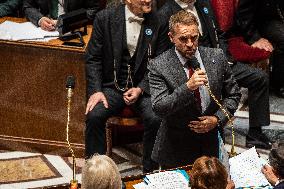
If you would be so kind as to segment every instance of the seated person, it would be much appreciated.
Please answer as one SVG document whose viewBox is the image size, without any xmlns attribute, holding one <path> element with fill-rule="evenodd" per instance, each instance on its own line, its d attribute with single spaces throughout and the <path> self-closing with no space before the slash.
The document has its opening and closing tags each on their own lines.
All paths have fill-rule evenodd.
<svg viewBox="0 0 284 189">
<path fill-rule="evenodd" d="M 82 169 L 82 189 L 107 189 L 105 188 L 112 189 L 120 189 L 122 186 L 121 177 L 117 166 L 113 160 L 107 156 L 105 155 L 95 155 L 86 161 L 86 162 L 83 168 Z"/>
<path fill-rule="evenodd" d="M 0 17 L 9 16 L 17 16 L 17 11 L 21 2 L 21 0 L 0 0 Z"/>
<path fill-rule="evenodd" d="M 194 163 L 192 169 L 190 173 L 190 177 L 191 189 L 234 189 L 235 187 L 233 181 L 229 180 L 228 179 L 228 174 L 224 166 L 224 165 L 221 164 L 217 158 L 213 157 L 201 156 L 203 157 L 198 158 Z"/>
<path fill-rule="evenodd" d="M 100 1 L 98 0 L 71 0 L 67 1 L 61 0 L 24 0 L 23 3 L 23 9 L 24 13 L 28 20 L 32 22 L 35 25 L 40 27 L 44 30 L 48 31 L 52 31 L 55 30 L 56 20 L 60 15 L 82 8 L 84 8 L 87 10 L 87 14 L 89 19 L 93 19 L 93 18 L 95 14 L 99 9 Z"/>
<path fill-rule="evenodd" d="M 262 169 L 262 171 L 265 176 L 270 183 L 274 186 L 275 186 L 274 189 L 284 189 L 284 143 L 280 143 L 277 149 L 272 149 L 269 155 L 269 159 L 270 167 L 269 165 L 265 165 Z"/>
</svg>

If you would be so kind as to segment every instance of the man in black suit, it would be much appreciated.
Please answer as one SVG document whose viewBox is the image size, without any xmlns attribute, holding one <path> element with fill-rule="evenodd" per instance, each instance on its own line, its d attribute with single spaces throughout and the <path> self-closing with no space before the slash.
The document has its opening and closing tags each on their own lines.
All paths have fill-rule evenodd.
<svg viewBox="0 0 284 189">
<path fill-rule="evenodd" d="M 235 29 L 238 34 L 243 36 L 250 45 L 256 48 L 263 49 L 267 51 L 273 52 L 272 63 L 271 83 L 270 83 L 279 97 L 284 98 L 284 32 L 284 0 L 240 0 L 238 8 L 236 14 L 236 18 Z"/>
<path fill-rule="evenodd" d="M 254 146 L 262 148 L 270 148 L 271 146 L 267 137 L 262 132 L 261 127 L 266 126 L 270 124 L 269 105 L 269 83 L 267 74 L 259 69 L 250 67 L 250 66 L 244 63 L 234 61 L 230 55 L 227 46 L 226 33 L 225 33 L 219 29 L 215 16 L 209 1 L 207 0 L 167 0 L 163 7 L 159 11 L 166 23 L 171 15 L 183 9 L 194 13 L 197 17 L 200 25 L 199 26 L 200 34 L 199 45 L 202 46 L 222 49 L 226 55 L 234 76 L 236 79 L 239 86 L 247 88 L 249 92 L 248 96 L 249 114 L 249 132 L 247 137 L 246 144 L 249 147 Z"/>
<path fill-rule="evenodd" d="M 125 4 L 120 4 L 117 6 L 108 8 L 98 13 L 94 21 L 94 26 L 92 36 L 87 48 L 86 59 L 86 72 L 88 101 L 86 109 L 87 118 L 86 121 L 85 142 L 86 146 L 86 157 L 89 157 L 95 153 L 105 154 L 105 123 L 110 116 L 117 114 L 127 105 L 132 106 L 134 110 L 141 115 L 144 127 L 143 148 L 143 171 L 148 172 L 153 170 L 155 166 L 151 159 L 151 155 L 157 131 L 160 124 L 160 119 L 152 112 L 147 73 L 147 64 L 149 59 L 159 54 L 168 48 L 167 29 L 159 24 L 158 18 L 151 12 L 152 0 L 125 0 Z"/>
<path fill-rule="evenodd" d="M 73 11 L 82 8 L 86 9 L 89 19 L 93 19 L 95 15 L 95 13 L 99 10 L 100 2 L 99 0 L 24 0 L 23 3 L 23 10 L 27 19 L 31 21 L 34 25 L 41 27 L 42 29 L 47 31 L 51 31 L 55 30 L 56 20 L 59 15 Z"/>
</svg>

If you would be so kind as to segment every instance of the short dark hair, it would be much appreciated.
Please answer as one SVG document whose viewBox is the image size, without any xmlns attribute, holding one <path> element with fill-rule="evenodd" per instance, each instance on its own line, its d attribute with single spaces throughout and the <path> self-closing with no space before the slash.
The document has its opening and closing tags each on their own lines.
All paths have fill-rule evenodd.
<svg viewBox="0 0 284 189">
<path fill-rule="evenodd" d="M 283 179 L 284 177 L 284 143 L 280 143 L 282 144 L 278 144 L 278 148 L 272 149 L 269 155 L 269 162 L 270 164 L 276 172 L 281 179 Z"/>
<path fill-rule="evenodd" d="M 169 24 L 169 30 L 170 32 L 174 32 L 174 27 L 179 24 L 190 25 L 194 25 L 199 26 L 196 16 L 192 13 L 188 12 L 184 10 L 182 10 L 178 12 L 170 17 Z"/>
<path fill-rule="evenodd" d="M 191 188 L 194 189 L 225 189 L 228 183 L 227 178 L 228 178 L 228 174 L 225 168 L 218 159 L 214 157 L 209 157 L 203 156 L 199 158 L 194 162 L 192 169 L 190 173 L 190 178 Z"/>
</svg>

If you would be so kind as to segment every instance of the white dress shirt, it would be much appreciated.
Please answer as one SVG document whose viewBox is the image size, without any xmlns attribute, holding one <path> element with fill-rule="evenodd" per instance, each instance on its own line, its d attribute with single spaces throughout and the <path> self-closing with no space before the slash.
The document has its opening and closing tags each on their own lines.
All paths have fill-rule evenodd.
<svg viewBox="0 0 284 189">
<path fill-rule="evenodd" d="M 204 112 L 209 105 L 210 101 L 210 96 L 208 91 L 206 87 L 204 85 L 200 87 L 199 86 L 199 90 L 201 101 L 202 113 Z M 189 70 L 187 66 L 185 66 L 185 65 L 188 60 L 188 59 L 184 57 L 175 49 L 176 55 L 177 53 L 178 58 L 183 66 L 184 70 L 186 73 L 188 80 L 189 78 Z M 194 56 L 195 56 L 200 64 L 200 68 L 206 72 L 206 70 L 205 68 L 202 60 L 198 49 L 197 49 Z M 209 79 L 208 81 L 208 86 L 209 84 Z"/>
<path fill-rule="evenodd" d="M 65 14 L 64 7 L 63 8 L 64 0 L 58 0 L 59 4 L 58 2 L 58 16 L 61 16 L 59 15 Z"/>
<path fill-rule="evenodd" d="M 180 7 L 188 12 L 190 12 L 194 14 L 197 18 L 198 24 L 199 24 L 198 28 L 201 36 L 203 33 L 201 23 L 199 17 L 197 13 L 197 11 L 194 5 L 195 1 L 192 1 L 194 2 L 188 4 L 183 2 L 180 0 L 175 0 L 176 2 Z"/>
<path fill-rule="evenodd" d="M 130 24 L 129 19 L 131 17 L 136 17 L 128 8 L 126 4 L 125 8 L 125 12 L 126 28 L 127 46 L 131 57 L 132 57 L 136 49 L 141 28 L 141 25 L 137 22 L 131 22 Z"/>
</svg>

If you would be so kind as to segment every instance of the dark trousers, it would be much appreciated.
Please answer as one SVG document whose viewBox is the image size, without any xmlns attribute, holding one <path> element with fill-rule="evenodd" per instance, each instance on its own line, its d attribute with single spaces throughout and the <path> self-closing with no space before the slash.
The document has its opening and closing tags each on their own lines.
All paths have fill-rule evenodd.
<svg viewBox="0 0 284 189">
<path fill-rule="evenodd" d="M 105 108 L 102 103 L 97 104 L 92 111 L 87 114 L 86 122 L 85 139 L 85 154 L 87 158 L 96 153 L 103 154 L 106 152 L 105 145 L 105 124 L 108 118 L 112 116 L 120 113 L 126 105 L 123 99 L 122 93 L 116 89 L 112 88 L 104 88 L 103 92 L 105 95 L 109 105 L 108 109 Z M 151 159 L 151 155 L 157 132 L 160 125 L 160 119 L 156 116 L 152 110 L 151 100 L 149 95 L 143 94 L 132 106 L 135 112 L 139 114 L 143 122 L 144 127 L 143 144 L 143 167 L 144 171 L 150 171 L 154 168 L 155 164 Z"/>
<path fill-rule="evenodd" d="M 264 37 L 268 39 L 273 45 L 274 49 L 272 62 L 271 85 L 275 88 L 283 88 L 284 86 L 284 19 L 283 21 L 279 20 L 273 20 L 269 21 L 263 23 L 266 24 L 261 27 L 261 31 Z"/>
<path fill-rule="evenodd" d="M 242 63 L 238 62 L 231 66 L 231 68 L 234 76 L 237 82 L 240 87 L 248 88 L 248 95 L 249 117 L 249 127 L 257 127 L 266 126 L 270 124 L 269 98 L 269 82 L 268 75 L 263 71 L 257 68 L 254 68 L 249 65 Z"/>
</svg>

